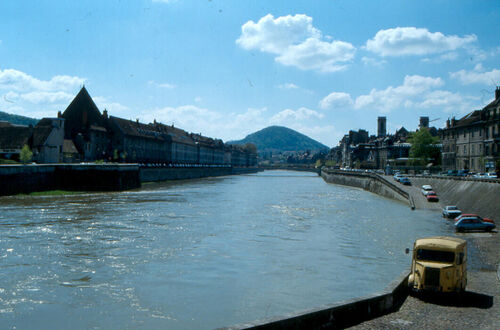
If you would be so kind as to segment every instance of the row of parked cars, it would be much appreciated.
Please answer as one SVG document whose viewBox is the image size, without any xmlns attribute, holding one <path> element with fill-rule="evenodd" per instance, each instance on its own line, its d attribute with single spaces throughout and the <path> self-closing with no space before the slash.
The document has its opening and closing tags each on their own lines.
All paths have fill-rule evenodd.
<svg viewBox="0 0 500 330">
<path fill-rule="evenodd" d="M 483 218 L 476 214 L 464 214 L 455 206 L 447 206 L 443 209 L 442 214 L 444 218 L 449 218 L 454 219 L 454 224 L 456 231 L 462 232 L 468 230 L 480 230 L 489 231 L 493 230 L 496 226 L 493 220 L 488 218 Z"/>
<path fill-rule="evenodd" d="M 396 172 L 394 176 L 394 180 L 404 185 L 411 185 L 411 182 L 409 178 L 405 176 L 398 172 Z"/>
<path fill-rule="evenodd" d="M 439 200 L 439 199 L 436 193 L 433 189 L 431 185 L 423 185 L 421 191 L 424 196 L 427 200 L 429 202 L 438 202 Z"/>
</svg>

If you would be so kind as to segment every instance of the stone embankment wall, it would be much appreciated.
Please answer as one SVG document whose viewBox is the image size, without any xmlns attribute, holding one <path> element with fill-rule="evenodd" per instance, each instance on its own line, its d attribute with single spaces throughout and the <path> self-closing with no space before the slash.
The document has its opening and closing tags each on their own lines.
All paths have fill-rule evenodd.
<svg viewBox="0 0 500 330">
<path fill-rule="evenodd" d="M 88 164 L 69 165 L 63 164 L 59 165 L 10 165 L 0 166 L 0 196 L 51 190 L 86 191 L 110 191 L 131 189 L 140 187 L 139 173 L 137 165 L 110 165 Z"/>
<path fill-rule="evenodd" d="M 190 179 L 214 176 L 254 173 L 259 172 L 258 168 L 207 167 L 175 167 L 141 168 L 135 164 L 56 164 L 54 165 L 10 165 L 0 166 L 0 196 L 54 190 L 81 191 L 117 191 L 137 188 L 141 187 L 141 182 Z"/>
<path fill-rule="evenodd" d="M 231 175 L 238 174 L 255 173 L 260 170 L 257 168 L 243 168 L 221 167 L 162 167 L 154 168 L 142 167 L 140 170 L 140 178 L 141 182 L 148 182 L 172 180 L 181 180 L 208 177 Z"/>
<path fill-rule="evenodd" d="M 498 225 L 500 218 L 500 180 L 491 180 L 487 182 L 478 180 L 461 179 L 459 178 L 410 176 L 413 185 L 420 187 L 427 184 L 431 185 L 440 198 L 440 204 L 444 206 L 447 205 L 457 205 L 459 209 L 466 213 L 475 213 L 481 216 L 494 219 Z"/>
<path fill-rule="evenodd" d="M 361 188 L 366 190 L 386 197 L 395 199 L 406 203 L 410 203 L 410 196 L 404 191 L 397 186 L 375 174 L 367 173 L 351 172 L 335 170 L 321 170 L 321 176 L 326 182 L 331 183 L 344 185 Z"/>
</svg>

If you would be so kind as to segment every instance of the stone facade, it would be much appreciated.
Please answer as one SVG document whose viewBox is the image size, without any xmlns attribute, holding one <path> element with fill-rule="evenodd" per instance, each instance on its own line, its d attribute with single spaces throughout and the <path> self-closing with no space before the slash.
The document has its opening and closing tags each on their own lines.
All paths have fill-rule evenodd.
<svg viewBox="0 0 500 330">
<path fill-rule="evenodd" d="M 467 169 L 476 172 L 484 172 L 493 171 L 500 166 L 500 87 L 497 87 L 495 93 L 495 100 L 480 110 L 476 110 L 457 120 L 454 118 L 449 119 L 446 124 L 446 128 L 442 131 L 441 136 L 443 146 L 442 157 L 443 170 L 452 170 Z"/>
</svg>

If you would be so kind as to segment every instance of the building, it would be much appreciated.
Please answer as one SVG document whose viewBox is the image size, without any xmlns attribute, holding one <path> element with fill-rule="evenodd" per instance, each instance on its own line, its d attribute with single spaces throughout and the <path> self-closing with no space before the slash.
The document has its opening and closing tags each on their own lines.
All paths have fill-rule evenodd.
<svg viewBox="0 0 500 330">
<path fill-rule="evenodd" d="M 378 117 L 378 123 L 377 136 L 380 137 L 385 137 L 386 135 L 386 117 Z"/>
<path fill-rule="evenodd" d="M 446 128 L 442 130 L 440 134 L 443 146 L 442 153 L 442 165 L 444 170 L 450 170 L 467 169 L 476 172 L 494 171 L 500 167 L 500 87 L 497 87 L 495 93 L 495 99 L 483 109 L 474 111 L 459 119 L 452 118 L 446 121 Z"/>
<path fill-rule="evenodd" d="M 44 118 L 39 121 L 33 130 L 31 147 L 33 154 L 33 160 L 38 163 L 59 163 L 63 161 L 63 153 L 64 137 L 65 133 L 64 128 L 65 120 L 62 118 Z"/>
<path fill-rule="evenodd" d="M 33 132 L 33 127 L 27 126 L 15 125 L 5 122 L 0 122 L 0 158 L 18 161 L 20 160 L 20 154 L 22 149 L 24 145 L 30 145 Z"/>
</svg>

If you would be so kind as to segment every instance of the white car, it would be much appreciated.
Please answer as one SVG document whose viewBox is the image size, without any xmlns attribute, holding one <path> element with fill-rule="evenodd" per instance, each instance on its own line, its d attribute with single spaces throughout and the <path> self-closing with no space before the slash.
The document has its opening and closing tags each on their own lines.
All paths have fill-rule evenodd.
<svg viewBox="0 0 500 330">
<path fill-rule="evenodd" d="M 443 217 L 448 218 L 455 218 L 461 215 L 463 213 L 456 207 L 458 206 L 447 206 L 443 209 L 442 213 Z"/>
<path fill-rule="evenodd" d="M 486 173 L 486 178 L 497 178 L 497 174 L 493 172 L 494 173 Z"/>
<path fill-rule="evenodd" d="M 427 196 L 429 192 L 433 191 L 433 190 L 432 186 L 428 185 L 423 185 L 421 191 L 424 196 Z"/>
</svg>

